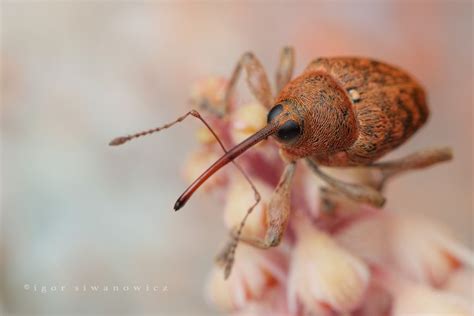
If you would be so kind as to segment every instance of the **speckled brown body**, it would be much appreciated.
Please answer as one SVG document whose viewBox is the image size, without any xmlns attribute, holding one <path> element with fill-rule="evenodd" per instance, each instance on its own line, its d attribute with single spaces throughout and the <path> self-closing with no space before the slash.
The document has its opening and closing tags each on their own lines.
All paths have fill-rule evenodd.
<svg viewBox="0 0 474 316">
<path fill-rule="evenodd" d="M 384 63 L 364 58 L 320 58 L 310 63 L 302 75 L 289 82 L 283 89 L 275 102 L 282 103 L 295 120 L 304 124 L 302 136 L 293 144 L 282 144 L 283 153 L 290 159 L 309 157 L 319 165 L 334 166 L 345 166 L 368 165 L 375 161 L 391 150 L 402 144 L 426 122 L 429 113 L 423 88 L 405 72 Z"/>
<path fill-rule="evenodd" d="M 282 239 L 290 218 L 292 182 L 298 160 L 304 158 L 312 172 L 328 185 L 321 190 L 321 210 L 331 214 L 337 209 L 338 199 L 342 196 L 359 203 L 364 203 L 380 208 L 385 204 L 385 198 L 381 192 L 388 179 L 407 171 L 424 168 L 452 159 L 451 148 L 438 148 L 419 151 L 397 160 L 373 163 L 386 153 L 402 144 L 424 124 L 429 114 L 423 89 L 406 73 L 392 66 L 365 58 L 321 58 L 312 62 L 300 76 L 292 80 L 294 65 L 294 50 L 290 47 L 284 47 L 280 55 L 280 61 L 276 74 L 275 86 L 278 94 L 275 98 L 262 65 L 253 53 L 249 52 L 242 55 L 234 69 L 225 93 L 223 103 L 210 108 L 204 101 L 206 110 L 213 109 L 213 115 L 222 116 L 230 113 L 232 95 L 241 73 L 245 72 L 247 85 L 259 103 L 268 109 L 267 124 L 238 144 L 227 150 L 216 133 L 197 110 L 193 109 L 171 122 L 155 128 L 129 135 L 115 138 L 109 144 L 116 147 L 133 139 L 169 128 L 189 117 L 198 118 L 207 128 L 225 153 L 189 185 L 173 205 L 176 211 L 182 208 L 201 185 L 214 174 L 229 163 L 233 163 L 249 183 L 254 193 L 255 203 L 250 206 L 238 226 L 232 230 L 232 238 L 217 258 L 219 263 L 223 265 L 225 278 L 229 277 L 239 241 L 243 241 L 253 246 L 264 249 L 277 246 Z M 265 210 L 265 238 L 253 238 L 242 234 L 247 219 L 261 200 L 261 196 L 251 178 L 234 159 L 271 135 L 278 143 L 286 166 Z M 379 178 L 370 184 L 349 183 L 332 177 L 320 169 L 319 165 L 339 167 L 352 166 L 366 166 L 378 172 Z"/>
</svg>

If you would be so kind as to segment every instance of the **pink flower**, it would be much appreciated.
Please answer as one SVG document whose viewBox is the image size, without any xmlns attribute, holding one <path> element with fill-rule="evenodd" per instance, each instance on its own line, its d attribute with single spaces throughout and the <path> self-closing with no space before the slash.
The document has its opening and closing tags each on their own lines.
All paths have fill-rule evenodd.
<svg viewBox="0 0 474 316">
<path fill-rule="evenodd" d="M 257 102 L 253 102 L 239 107 L 232 113 L 232 117 L 231 121 L 232 127 L 231 135 L 234 143 L 239 143 L 256 132 L 262 128 L 266 125 L 266 121 L 267 109 Z M 256 148 L 260 147 L 265 144 L 261 143 L 262 144 L 258 144 Z"/>
<path fill-rule="evenodd" d="M 416 284 L 408 284 L 398 291 L 395 295 L 395 303 L 392 312 L 392 316 L 418 315 L 422 314 L 427 315 L 464 315 L 466 316 L 473 315 L 474 311 L 472 304 L 470 305 L 468 301 L 460 297 L 435 289 Z"/>
<path fill-rule="evenodd" d="M 290 316 L 294 315 L 288 310 L 288 305 L 286 299 L 286 294 L 283 288 L 279 287 L 273 287 L 265 293 L 263 297 L 260 300 L 251 302 L 242 309 L 231 314 L 233 316 L 264 316 L 268 315 L 277 316 Z"/>
<path fill-rule="evenodd" d="M 448 292 L 433 288 L 427 285 L 420 284 L 396 275 L 389 271 L 382 271 L 377 277 L 379 283 L 384 285 L 392 294 L 393 298 L 393 304 L 392 315 L 396 316 L 409 315 L 472 315 L 474 312 L 474 306 L 472 302 L 472 297 L 468 299 Z"/>
<path fill-rule="evenodd" d="M 350 312 L 359 306 L 362 302 L 370 280 L 370 273 L 366 264 L 343 248 L 328 234 L 317 229 L 307 222 L 300 220 L 296 228 L 298 237 L 293 251 L 290 270 L 288 294 L 291 312 L 296 312 L 296 300 L 301 301 L 307 311 L 315 312 L 323 307 L 339 312 Z"/>
<path fill-rule="evenodd" d="M 355 203 L 341 196 L 333 197 L 329 206 L 321 200 L 320 188 L 326 185 L 300 162 L 293 180 L 290 220 L 281 245 L 268 250 L 257 249 L 242 242 L 238 245 L 232 275 L 224 281 L 222 268 L 215 266 L 210 276 L 207 291 L 210 302 L 235 316 L 342 315 L 366 316 L 447 313 L 464 315 L 472 312 L 472 307 L 466 302 L 473 297 L 472 289 L 474 257 L 473 253 L 454 239 L 444 227 L 420 216 L 400 214 Z M 227 82 L 221 78 L 201 82 L 196 87 L 192 99 L 194 104 L 210 110 L 209 121 L 227 146 L 233 146 L 262 127 L 266 119 L 266 109 L 255 101 L 238 107 L 232 102 L 228 112 L 220 120 L 216 114 L 223 114 L 223 91 Z M 274 142 L 263 142 L 236 160 L 247 173 L 261 194 L 262 200 L 250 216 L 241 236 L 260 239 L 264 237 L 267 227 L 266 212 L 274 189 L 282 172 L 283 165 Z M 215 175 L 207 187 L 209 192 L 216 192 L 223 203 L 222 209 L 225 223 L 229 230 L 237 227 L 254 201 L 254 195 L 249 185 L 235 167 L 230 166 Z M 202 146 L 188 161 L 185 173 L 188 179 L 194 178 L 221 154 L 222 150 L 207 132 L 200 130 L 198 138 Z M 370 170 L 358 169 L 324 170 L 340 179 L 372 185 L 378 175 Z"/>
<path fill-rule="evenodd" d="M 235 262 L 232 273 L 228 280 L 224 280 L 222 269 L 215 267 L 212 272 L 208 282 L 207 293 L 210 301 L 222 310 L 231 311 L 241 309 L 250 303 L 261 299 L 273 288 L 286 284 L 287 264 L 287 257 L 283 249 L 274 249 L 264 252 L 245 244 L 242 244 L 238 246 L 239 260 Z"/>
<path fill-rule="evenodd" d="M 415 281 L 430 284 L 434 286 L 439 286 L 445 283 L 456 269 L 461 265 L 474 265 L 474 256 L 470 250 L 460 244 L 440 225 L 419 216 L 412 215 L 383 212 L 360 220 L 336 233 L 336 238 L 351 251 L 358 254 L 371 263 L 389 267 L 409 277 Z"/>
<path fill-rule="evenodd" d="M 211 164 L 221 156 L 217 152 L 217 150 L 209 146 L 204 146 L 206 147 L 200 148 L 193 152 L 187 157 L 187 161 L 183 170 L 183 174 L 186 181 L 190 183 L 197 177 Z M 203 193 L 209 193 L 215 189 L 219 189 L 225 187 L 228 182 L 228 172 L 222 172 L 217 174 L 204 183 L 201 189 Z"/>
<path fill-rule="evenodd" d="M 191 89 L 190 102 L 192 106 L 197 109 L 203 109 L 211 113 L 220 114 L 224 111 L 224 107 L 225 105 L 223 101 L 225 96 L 225 92 L 228 84 L 228 80 L 222 77 L 208 77 L 201 80 L 194 84 Z M 234 106 L 234 103 L 232 99 L 231 106 Z"/>
<path fill-rule="evenodd" d="M 226 195 L 226 201 L 224 207 L 224 220 L 228 229 L 231 230 L 239 226 L 249 207 L 255 202 L 254 193 L 250 188 L 249 184 L 241 174 L 236 171 L 231 173 L 231 178 L 229 182 L 228 191 Z M 267 184 L 257 179 L 254 183 L 260 193 L 262 200 L 255 208 L 252 214 L 248 219 L 242 231 L 242 235 L 254 239 L 263 239 L 265 235 L 266 219 L 265 212 L 268 207 L 268 202 L 272 192 L 272 188 Z"/>
</svg>

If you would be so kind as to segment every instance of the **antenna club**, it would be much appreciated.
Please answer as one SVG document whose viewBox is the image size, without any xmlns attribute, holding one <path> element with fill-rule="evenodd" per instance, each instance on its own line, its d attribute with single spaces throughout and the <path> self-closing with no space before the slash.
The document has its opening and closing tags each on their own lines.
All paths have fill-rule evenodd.
<svg viewBox="0 0 474 316">
<path fill-rule="evenodd" d="M 130 140 L 130 138 L 128 137 L 118 137 L 109 142 L 109 146 L 116 146 L 121 145 Z"/>
</svg>

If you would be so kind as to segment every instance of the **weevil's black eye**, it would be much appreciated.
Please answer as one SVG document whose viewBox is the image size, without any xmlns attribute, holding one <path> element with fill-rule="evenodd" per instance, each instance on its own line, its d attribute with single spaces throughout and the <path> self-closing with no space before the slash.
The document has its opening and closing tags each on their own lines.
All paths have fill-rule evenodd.
<svg viewBox="0 0 474 316">
<path fill-rule="evenodd" d="M 282 104 L 277 104 L 270 110 L 267 116 L 267 123 L 269 123 L 277 116 L 283 111 L 283 107 Z"/>
<path fill-rule="evenodd" d="M 277 138 L 282 141 L 284 142 L 288 142 L 292 141 L 298 137 L 301 133 L 301 129 L 297 122 L 293 120 L 288 120 L 280 127 L 276 134 Z"/>
</svg>

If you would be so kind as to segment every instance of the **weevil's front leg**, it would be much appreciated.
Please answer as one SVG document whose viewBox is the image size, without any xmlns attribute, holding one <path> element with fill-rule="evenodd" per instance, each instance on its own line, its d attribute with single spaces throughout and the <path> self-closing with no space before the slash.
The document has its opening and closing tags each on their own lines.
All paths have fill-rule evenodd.
<svg viewBox="0 0 474 316">
<path fill-rule="evenodd" d="M 241 72 L 243 67 L 246 73 L 246 80 L 249 87 L 254 96 L 256 97 L 259 102 L 269 109 L 273 106 L 273 99 L 269 82 L 267 76 L 263 67 L 253 53 L 248 52 L 243 54 L 236 66 L 230 80 L 225 96 L 225 106 L 227 111 L 230 105 L 230 101 Z"/>
<path fill-rule="evenodd" d="M 280 62 L 276 74 L 276 93 L 278 94 L 282 89 L 291 79 L 293 74 L 294 64 L 294 48 L 287 46 L 282 49 L 280 56 Z"/>
<path fill-rule="evenodd" d="M 276 189 L 273 193 L 266 214 L 266 219 L 267 229 L 264 241 L 264 246 L 273 247 L 279 244 L 287 226 L 290 212 L 291 204 L 290 194 L 292 181 L 296 167 L 296 162 L 292 162 L 287 164 L 278 184 Z"/>
<path fill-rule="evenodd" d="M 272 247 L 278 246 L 286 229 L 290 212 L 290 200 L 291 185 L 296 165 L 297 163 L 293 162 L 286 165 L 285 169 L 275 190 L 272 195 L 269 205 L 266 211 L 266 233 L 263 240 L 242 236 L 240 240 L 258 248 L 265 249 Z"/>
<path fill-rule="evenodd" d="M 436 148 L 434 149 L 429 149 L 416 152 L 410 155 L 396 160 L 377 163 L 367 166 L 370 168 L 375 168 L 379 169 L 381 173 L 381 177 L 376 185 L 376 189 L 382 190 L 387 180 L 404 172 L 428 167 L 438 163 L 448 161 L 452 159 L 452 152 L 451 148 Z"/>
<path fill-rule="evenodd" d="M 278 184 L 272 195 L 269 205 L 266 211 L 266 234 L 263 240 L 251 238 L 240 235 L 243 227 L 242 223 L 236 232 L 234 232 L 231 240 L 219 255 L 217 256 L 216 261 L 224 266 L 226 279 L 229 276 L 234 260 L 235 253 L 238 242 L 242 241 L 258 248 L 265 249 L 276 246 L 279 244 L 287 226 L 290 210 L 290 199 L 291 185 L 296 165 L 295 161 L 287 164 Z"/>
<path fill-rule="evenodd" d="M 337 191 L 343 194 L 349 198 L 356 201 L 370 204 L 377 207 L 381 207 L 385 203 L 385 199 L 381 193 L 373 188 L 368 186 L 350 183 L 345 182 L 331 177 L 325 173 L 321 171 L 314 161 L 310 159 L 306 159 L 311 169 L 323 180 L 330 186 Z"/>
</svg>

